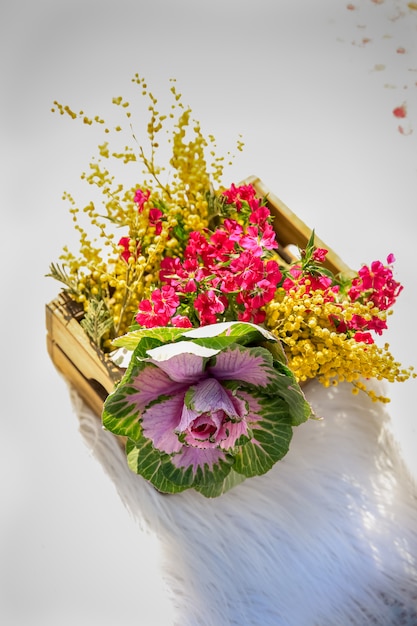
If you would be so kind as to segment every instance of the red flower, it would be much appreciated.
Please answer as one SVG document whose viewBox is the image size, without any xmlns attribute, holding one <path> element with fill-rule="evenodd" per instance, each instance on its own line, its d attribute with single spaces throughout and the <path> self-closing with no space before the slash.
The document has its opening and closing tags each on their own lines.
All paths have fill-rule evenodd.
<svg viewBox="0 0 417 626">
<path fill-rule="evenodd" d="M 394 108 L 392 112 L 395 117 L 400 118 L 405 118 L 407 114 L 407 110 L 406 105 L 404 102 L 403 104 L 395 108 Z"/>
<path fill-rule="evenodd" d="M 236 187 L 233 183 L 230 188 L 222 193 L 226 198 L 228 204 L 234 204 L 238 210 L 242 208 L 242 202 L 246 202 L 252 210 L 252 211 L 256 211 L 259 207 L 259 201 L 256 197 L 256 191 L 252 185 L 244 185 Z"/>
<path fill-rule="evenodd" d="M 156 208 L 152 208 L 149 212 L 149 221 L 150 225 L 155 227 L 155 234 L 158 235 L 162 232 L 162 223 L 161 219 L 163 215 L 162 211 Z"/>
<path fill-rule="evenodd" d="M 331 314 L 328 318 L 331 324 L 332 323 L 335 327 L 337 332 L 341 333 L 345 333 L 348 331 L 348 327 L 346 322 L 340 317 L 336 316 L 338 315 Z"/>
<path fill-rule="evenodd" d="M 362 342 L 368 344 L 373 344 L 374 342 L 373 338 L 369 332 L 357 332 L 354 336 L 355 341 L 360 342 Z"/>
<path fill-rule="evenodd" d="M 159 277 L 160 281 L 169 284 L 175 288 L 179 285 L 179 274 L 181 270 L 181 263 L 179 258 L 165 257 L 161 262 L 160 266 Z"/>
<path fill-rule="evenodd" d="M 130 246 L 131 238 L 129 237 L 123 237 L 119 240 L 118 245 L 124 248 L 120 255 L 123 260 L 127 263 L 129 262 L 129 257 L 134 256 L 130 250 Z M 140 244 L 138 243 L 136 247 L 136 256 L 139 254 L 140 250 Z"/>
<path fill-rule="evenodd" d="M 184 252 L 184 256 L 190 259 L 194 259 L 200 256 L 204 262 L 205 260 L 209 258 L 208 254 L 209 246 L 207 239 L 202 232 L 198 231 L 192 231 L 189 235 L 187 245 Z"/>
<path fill-rule="evenodd" d="M 210 259 L 219 261 L 220 262 L 226 262 L 230 259 L 230 255 L 234 250 L 234 241 L 228 232 L 220 229 L 217 229 L 213 234 L 210 239 L 210 245 L 206 251 L 206 258 L 210 256 Z"/>
<path fill-rule="evenodd" d="M 167 257 L 161 261 L 159 276 L 160 280 L 170 285 L 179 292 L 184 293 L 192 293 L 197 291 L 197 282 L 201 281 L 208 272 L 200 268 L 197 258 L 186 258 L 183 263 L 177 258 Z"/>
<path fill-rule="evenodd" d="M 128 237 L 123 237 L 119 240 L 118 245 L 123 247 L 124 248 L 120 255 L 123 260 L 124 260 L 127 264 L 131 255 L 129 248 L 130 238 Z"/>
<path fill-rule="evenodd" d="M 372 330 L 378 334 L 378 335 L 382 335 L 383 330 L 387 330 L 387 325 L 385 320 L 383 320 L 376 316 L 374 316 L 368 323 L 368 330 Z"/>
<path fill-rule="evenodd" d="M 283 287 L 286 291 L 290 291 L 296 285 L 306 285 L 306 293 L 310 293 L 310 291 L 320 290 L 325 292 L 327 300 L 334 300 L 333 292 L 338 291 L 338 286 L 332 286 L 332 280 L 328 276 L 322 275 L 314 276 L 310 274 L 303 274 L 301 266 L 295 265 L 290 268 L 289 273 L 294 278 L 287 277 L 283 282 Z M 306 280 L 308 280 L 309 284 L 306 284 Z"/>
</svg>

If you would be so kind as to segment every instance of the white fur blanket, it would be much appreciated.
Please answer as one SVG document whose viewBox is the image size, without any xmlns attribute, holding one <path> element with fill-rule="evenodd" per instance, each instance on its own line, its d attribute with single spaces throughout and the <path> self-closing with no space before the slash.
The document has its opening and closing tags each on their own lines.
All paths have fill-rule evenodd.
<svg viewBox="0 0 417 626">
<path fill-rule="evenodd" d="M 415 483 L 405 469 L 387 428 L 389 416 L 382 405 L 370 402 L 365 395 L 353 396 L 348 385 L 327 390 L 314 382 L 306 387 L 306 394 L 322 422 L 312 421 L 296 429 L 289 454 L 265 476 L 248 480 L 220 498 L 209 500 L 192 491 L 176 495 L 161 495 L 127 468 L 123 454 L 112 435 L 103 431 L 99 422 L 73 392 L 73 399 L 83 438 L 114 483 L 124 504 L 138 522 L 138 533 L 150 532 L 157 537 L 164 559 L 161 573 L 170 591 L 173 610 L 171 624 L 179 626 L 339 626 L 376 624 L 380 626 L 417 625 L 417 504 Z M 148 568 L 145 560 L 137 567 Z"/>
</svg>

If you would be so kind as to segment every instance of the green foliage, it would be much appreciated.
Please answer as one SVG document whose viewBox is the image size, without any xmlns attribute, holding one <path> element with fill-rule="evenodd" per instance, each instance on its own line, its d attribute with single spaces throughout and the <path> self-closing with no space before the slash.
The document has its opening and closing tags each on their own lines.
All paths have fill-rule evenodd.
<svg viewBox="0 0 417 626">
<path fill-rule="evenodd" d="M 78 292 L 78 286 L 77 282 L 73 276 L 69 276 L 64 267 L 58 264 L 52 263 L 50 265 L 49 272 L 45 277 L 50 277 L 64 284 L 66 288 L 64 291 L 68 292 L 73 295 L 76 295 Z"/>
<path fill-rule="evenodd" d="M 84 317 L 80 322 L 82 327 L 91 340 L 99 347 L 103 338 L 113 326 L 113 319 L 103 300 L 95 300 L 93 299 L 89 301 L 87 310 L 85 312 Z"/>
</svg>

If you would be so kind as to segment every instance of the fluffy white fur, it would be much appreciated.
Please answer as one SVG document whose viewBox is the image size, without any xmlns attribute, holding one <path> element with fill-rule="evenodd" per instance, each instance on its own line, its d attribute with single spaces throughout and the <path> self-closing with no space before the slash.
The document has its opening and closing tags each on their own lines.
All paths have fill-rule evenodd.
<svg viewBox="0 0 417 626">
<path fill-rule="evenodd" d="M 159 494 L 141 478 L 128 471 L 122 451 L 111 434 L 102 430 L 99 420 L 72 394 L 83 438 L 114 483 L 124 504 L 138 522 L 138 534 L 149 528 L 157 535 L 164 557 L 162 573 L 171 591 L 173 609 L 172 624 L 180 626 L 340 626 L 376 624 L 380 626 L 417 625 L 417 503 L 415 482 L 406 470 L 387 428 L 389 417 L 382 405 L 370 402 L 363 394 L 354 397 L 348 384 L 329 390 L 311 382 L 306 389 L 306 395 L 322 421 L 311 421 L 296 429 L 289 454 L 266 475 L 245 482 L 220 498 L 209 500 L 192 491 L 173 496 Z M 148 567 L 144 561 L 138 567 Z"/>
</svg>

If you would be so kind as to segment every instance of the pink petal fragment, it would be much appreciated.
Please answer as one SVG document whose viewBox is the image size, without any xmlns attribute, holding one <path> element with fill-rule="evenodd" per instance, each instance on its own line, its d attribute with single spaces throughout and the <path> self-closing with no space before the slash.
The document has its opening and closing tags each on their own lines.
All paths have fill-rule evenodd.
<svg viewBox="0 0 417 626">
<path fill-rule="evenodd" d="M 272 369 L 272 365 L 268 361 L 268 354 L 265 350 L 265 357 L 261 355 L 256 355 L 249 349 L 242 349 L 230 347 L 217 355 L 215 365 L 208 368 L 208 372 L 220 380 L 237 380 L 259 386 L 266 387 L 270 381 L 268 374 Z"/>
<path fill-rule="evenodd" d="M 399 133 L 403 135 L 411 135 L 413 131 L 412 127 L 409 125 L 406 127 L 402 125 L 399 125 L 398 128 Z"/>
<path fill-rule="evenodd" d="M 405 118 L 407 114 L 407 108 L 405 103 L 403 103 L 403 104 L 395 108 L 394 108 L 392 112 L 395 117 L 400 118 Z"/>
<path fill-rule="evenodd" d="M 170 454 L 181 451 L 182 445 L 175 433 L 180 419 L 184 401 L 184 393 L 182 393 L 156 404 L 154 404 L 143 413 L 142 419 L 143 435 L 151 440 L 155 448 Z"/>
</svg>

